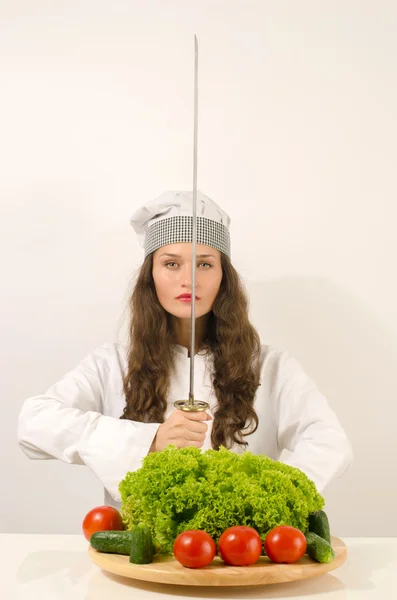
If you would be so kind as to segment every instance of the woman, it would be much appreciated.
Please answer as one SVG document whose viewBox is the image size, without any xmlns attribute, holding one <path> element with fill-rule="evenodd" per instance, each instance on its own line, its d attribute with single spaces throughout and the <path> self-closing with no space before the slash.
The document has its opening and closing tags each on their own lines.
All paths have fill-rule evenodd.
<svg viewBox="0 0 397 600">
<path fill-rule="evenodd" d="M 214 201 L 198 192 L 197 197 L 195 399 L 207 401 L 211 407 L 208 412 L 188 413 L 175 409 L 174 402 L 188 396 L 190 369 L 190 325 L 191 303 L 178 297 L 192 291 L 192 194 L 185 192 L 167 192 L 139 209 L 130 221 L 146 254 L 130 300 L 131 313 L 128 348 L 117 344 L 105 344 L 97 349 L 43 395 L 27 399 L 20 411 L 18 433 L 20 446 L 29 458 L 57 458 L 66 462 L 87 465 L 105 487 L 105 504 L 120 507 L 119 483 L 127 472 L 139 469 L 143 458 L 150 452 L 162 451 L 168 444 L 218 449 L 222 444 L 235 452 L 251 451 L 278 460 L 285 449 L 291 453 L 283 462 L 299 468 L 312 479 L 321 493 L 327 484 L 346 469 L 352 458 L 351 446 L 336 416 L 311 379 L 305 374 L 297 361 L 286 352 L 260 343 L 259 335 L 248 319 L 248 303 L 241 281 L 230 260 L 230 218 Z"/>
</svg>

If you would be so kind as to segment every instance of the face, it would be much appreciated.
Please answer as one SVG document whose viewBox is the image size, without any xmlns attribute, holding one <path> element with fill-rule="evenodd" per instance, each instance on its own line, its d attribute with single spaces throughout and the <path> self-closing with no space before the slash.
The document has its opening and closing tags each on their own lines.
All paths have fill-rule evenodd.
<svg viewBox="0 0 397 600">
<path fill-rule="evenodd" d="M 157 295 L 160 303 L 167 312 L 181 319 L 189 319 L 191 312 L 191 302 L 184 302 L 176 298 L 182 294 L 192 294 L 192 243 L 178 243 L 161 247 L 153 255 L 153 268 L 152 272 Z M 196 244 L 196 292 L 195 319 L 210 312 L 215 299 L 218 293 L 222 279 L 221 252 L 209 246 Z"/>
</svg>

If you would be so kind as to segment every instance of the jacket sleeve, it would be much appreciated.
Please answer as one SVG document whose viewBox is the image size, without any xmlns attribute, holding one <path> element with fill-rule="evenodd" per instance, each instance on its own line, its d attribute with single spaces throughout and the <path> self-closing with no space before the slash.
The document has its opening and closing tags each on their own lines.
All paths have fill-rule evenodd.
<svg viewBox="0 0 397 600">
<path fill-rule="evenodd" d="M 118 486 L 128 471 L 134 471 L 140 467 L 142 458 L 146 456 L 160 424 L 156 423 L 141 423 L 103 415 L 103 397 L 109 371 L 109 345 L 104 345 L 87 357 L 60 381 L 49 388 L 45 394 L 29 398 L 24 403 L 18 417 L 18 442 L 24 453 L 31 459 L 59 459 L 67 463 L 86 464 L 116 501 L 121 501 Z"/>
<path fill-rule="evenodd" d="M 305 373 L 297 360 L 285 353 L 280 360 L 278 377 L 280 383 L 276 401 L 276 420 L 278 424 L 278 443 L 280 452 L 285 448 L 291 453 L 283 462 L 300 469 L 314 482 L 320 494 L 331 480 L 341 475 L 351 463 L 353 457 L 351 445 L 344 430 L 334 412 L 328 404 L 326 399 L 318 390 L 316 385 Z"/>
</svg>

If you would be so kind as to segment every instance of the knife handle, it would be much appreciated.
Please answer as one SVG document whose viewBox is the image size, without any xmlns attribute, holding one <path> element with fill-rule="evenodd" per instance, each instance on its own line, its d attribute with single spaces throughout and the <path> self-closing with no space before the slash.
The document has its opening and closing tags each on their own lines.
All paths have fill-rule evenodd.
<svg viewBox="0 0 397 600">
<path fill-rule="evenodd" d="M 187 412 L 200 412 L 208 410 L 210 407 L 208 403 L 200 400 L 195 400 L 193 404 L 190 403 L 189 400 L 178 400 L 174 402 L 174 406 L 178 409 Z"/>
</svg>

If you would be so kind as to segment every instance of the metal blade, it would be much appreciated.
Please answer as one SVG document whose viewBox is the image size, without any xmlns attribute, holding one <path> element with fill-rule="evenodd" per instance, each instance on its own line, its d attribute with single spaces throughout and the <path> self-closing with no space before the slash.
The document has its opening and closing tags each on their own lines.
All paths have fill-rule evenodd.
<svg viewBox="0 0 397 600">
<path fill-rule="evenodd" d="M 195 57 L 194 78 L 194 132 L 193 155 L 193 211 L 192 234 L 192 291 L 191 314 L 191 328 L 190 351 L 190 378 L 189 405 L 192 409 L 194 405 L 194 370 L 195 348 L 195 317 L 196 295 L 196 251 L 197 229 L 197 174 L 198 152 L 198 42 L 196 34 L 194 40 Z"/>
<path fill-rule="evenodd" d="M 194 133 L 193 156 L 193 210 L 192 233 L 192 290 L 191 313 L 190 346 L 190 387 L 188 400 L 178 400 L 174 402 L 174 406 L 179 409 L 184 411 L 191 412 L 204 411 L 209 409 L 209 403 L 194 399 L 194 378 L 195 344 L 195 332 L 196 278 L 196 252 L 197 230 L 197 177 L 198 121 L 198 46 L 197 35 L 194 38 L 195 57 L 194 80 Z"/>
</svg>

